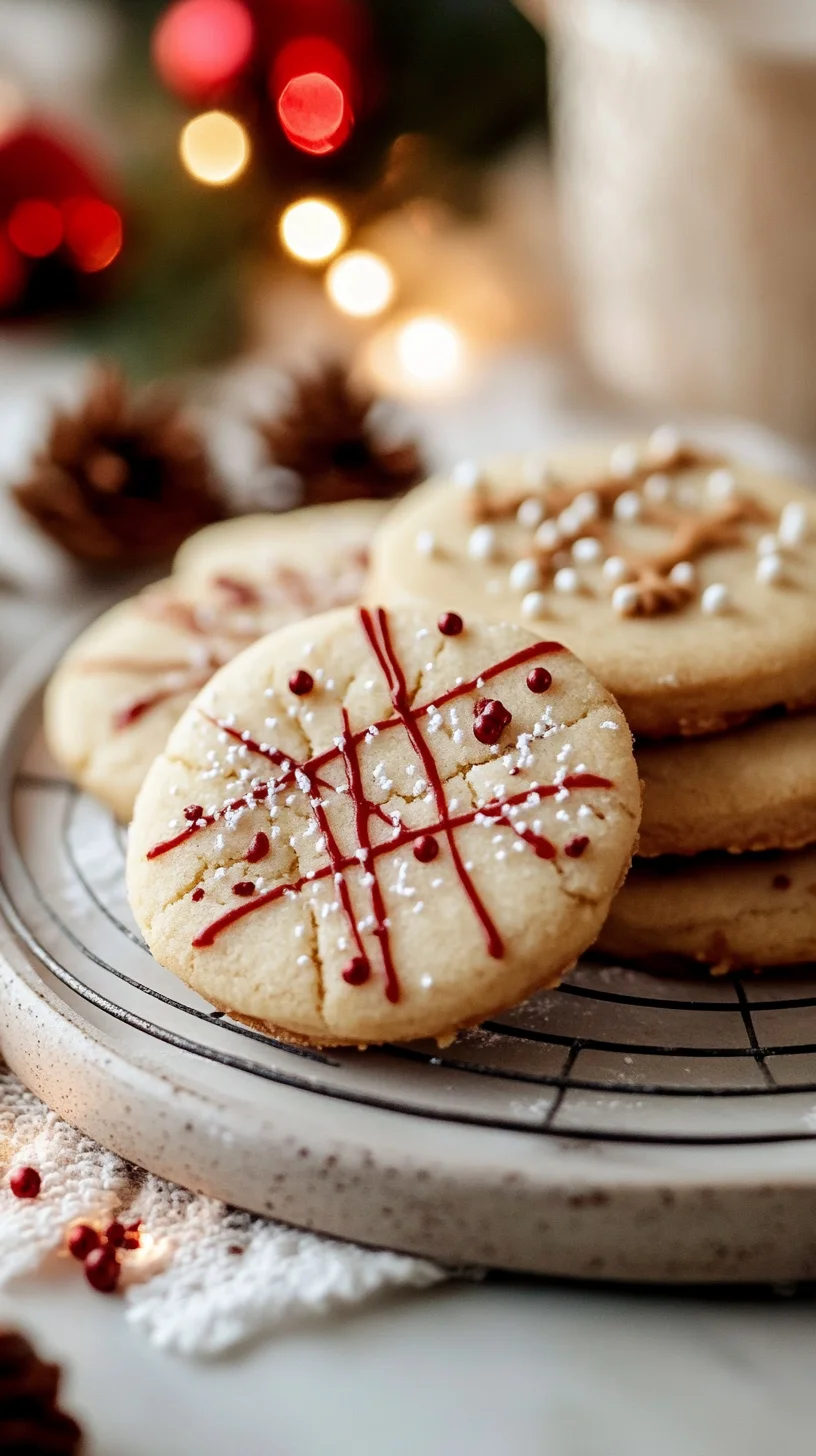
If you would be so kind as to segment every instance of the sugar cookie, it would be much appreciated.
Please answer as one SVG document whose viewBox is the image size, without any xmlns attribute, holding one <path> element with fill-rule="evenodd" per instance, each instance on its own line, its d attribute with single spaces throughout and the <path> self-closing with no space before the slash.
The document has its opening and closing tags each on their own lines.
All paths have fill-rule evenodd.
<svg viewBox="0 0 816 1456">
<path fill-rule="evenodd" d="M 802 707 L 816 705 L 816 497 L 805 489 L 742 466 L 730 465 L 659 435 L 649 443 L 615 448 L 593 446 L 554 455 L 547 463 L 518 457 L 457 471 L 411 492 L 384 523 L 375 542 L 369 595 L 390 604 L 429 600 L 499 620 L 515 620 L 565 642 L 615 694 L 637 736 L 656 737 L 717 732 L 776 705 Z"/>
<path fill-rule="evenodd" d="M 181 712 L 213 672 L 258 637 L 288 621 L 359 599 L 366 569 L 369 538 L 384 509 L 375 503 L 345 503 L 296 511 L 284 517 L 266 516 L 240 518 L 203 530 L 181 548 L 172 577 L 108 611 L 77 640 L 57 670 L 45 697 L 45 727 L 52 754 L 76 782 L 107 803 L 121 820 L 128 820 L 142 780 Z"/>
<path fill-rule="evenodd" d="M 616 703 L 569 652 L 520 628 L 413 610 L 347 609 L 288 626 L 257 643 L 215 675 L 183 715 L 148 774 L 136 804 L 128 852 L 128 887 L 133 910 L 155 957 L 217 1007 L 272 1033 L 318 1045 L 370 1043 L 433 1036 L 442 1040 L 557 979 L 595 937 L 630 860 L 639 817 L 640 792 L 628 728 Z"/>
<path fill-rule="evenodd" d="M 708 964 L 715 973 L 742 967 L 759 967 L 816 962 L 816 847 L 791 852 L 738 856 L 714 855 L 685 860 L 638 861 L 615 900 L 597 947 L 610 956 L 659 964 L 667 957 L 682 957 Z"/>
<path fill-rule="evenodd" d="M 816 841 L 816 713 L 808 713 L 747 724 L 726 734 L 703 738 L 640 743 L 635 753 L 645 793 L 638 852 L 643 858 L 670 854 L 693 855 L 716 849 L 734 853 L 771 849 L 795 849 Z"/>
</svg>

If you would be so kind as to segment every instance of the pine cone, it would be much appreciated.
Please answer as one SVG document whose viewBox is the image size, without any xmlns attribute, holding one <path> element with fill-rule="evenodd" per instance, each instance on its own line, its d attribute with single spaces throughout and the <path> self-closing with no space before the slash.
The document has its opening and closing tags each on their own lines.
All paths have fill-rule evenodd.
<svg viewBox="0 0 816 1456">
<path fill-rule="evenodd" d="M 58 1408 L 57 1399 L 60 1376 L 59 1367 L 41 1361 L 27 1339 L 10 1330 L 0 1330 L 0 1450 L 4 1456 L 77 1456 L 81 1449 L 81 1431 L 76 1422 Z"/>
<path fill-rule="evenodd" d="M 333 363 L 293 381 L 293 396 L 287 410 L 276 417 L 255 422 L 273 464 L 295 472 L 302 481 L 304 505 L 360 498 L 386 498 L 399 494 L 424 477 L 425 471 L 420 452 L 413 441 L 393 446 L 379 438 L 369 418 L 375 397 L 355 389 L 341 365 Z"/>
<path fill-rule="evenodd" d="M 224 516 L 201 440 L 182 419 L 177 403 L 166 394 L 154 390 L 131 396 L 123 376 L 112 366 L 102 366 L 93 375 L 85 400 L 76 410 L 55 412 L 46 444 L 36 456 L 28 479 L 13 489 L 16 500 L 46 534 L 80 560 L 96 564 L 139 563 L 166 558 L 194 530 Z"/>
</svg>

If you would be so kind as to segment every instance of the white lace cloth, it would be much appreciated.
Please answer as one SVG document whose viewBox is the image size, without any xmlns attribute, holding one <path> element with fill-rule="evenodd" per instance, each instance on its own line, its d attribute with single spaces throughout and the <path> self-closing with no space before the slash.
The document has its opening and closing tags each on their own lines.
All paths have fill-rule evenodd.
<svg viewBox="0 0 816 1456">
<path fill-rule="evenodd" d="M 16 1199 L 5 1182 L 0 1193 L 0 1285 L 35 1271 L 65 1248 L 66 1230 L 76 1221 L 143 1220 L 144 1248 L 125 1256 L 121 1286 L 125 1317 L 159 1347 L 192 1357 L 214 1356 L 250 1338 L 272 1333 L 291 1323 L 353 1305 L 394 1288 L 424 1288 L 446 1278 L 446 1272 L 434 1263 L 388 1252 L 371 1251 L 236 1211 L 214 1200 L 188 1192 L 128 1164 L 67 1125 L 26 1090 L 10 1072 L 0 1066 L 0 1158 L 9 1167 L 30 1164 L 41 1173 L 42 1189 L 37 1199 Z M 83 1279 L 82 1267 L 75 1263 L 75 1276 Z"/>
</svg>

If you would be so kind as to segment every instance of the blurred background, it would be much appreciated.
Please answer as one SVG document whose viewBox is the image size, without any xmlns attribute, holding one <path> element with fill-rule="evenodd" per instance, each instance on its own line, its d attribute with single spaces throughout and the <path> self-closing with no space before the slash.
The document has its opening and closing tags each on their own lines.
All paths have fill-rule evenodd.
<svg viewBox="0 0 816 1456">
<path fill-rule="evenodd" d="M 80 367 L 96 356 L 119 363 L 131 383 L 173 379 L 197 408 L 233 508 L 290 506 L 311 497 L 293 467 L 310 432 L 337 433 L 347 466 L 363 448 L 342 416 L 349 403 L 324 389 L 304 402 L 287 438 L 255 426 L 292 400 L 293 379 L 333 359 L 375 405 L 383 436 L 419 432 L 423 465 L 499 447 L 528 448 L 557 421 L 559 433 L 610 418 L 739 417 L 807 442 L 816 432 L 816 14 L 810 0 L 522 0 L 200 0 L 0 0 L 0 468 L 12 480 L 41 440 L 47 402 L 81 395 Z"/>
</svg>

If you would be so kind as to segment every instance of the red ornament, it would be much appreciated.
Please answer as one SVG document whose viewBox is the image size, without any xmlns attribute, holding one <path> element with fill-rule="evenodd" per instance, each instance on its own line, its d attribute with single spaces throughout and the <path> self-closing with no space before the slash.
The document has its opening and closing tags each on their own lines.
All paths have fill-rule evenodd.
<svg viewBox="0 0 816 1456">
<path fill-rule="evenodd" d="M 83 1263 L 90 1253 L 95 1249 L 99 1247 L 101 1242 L 99 1232 L 93 1227 L 86 1224 L 76 1224 L 70 1230 L 67 1237 L 67 1247 L 72 1256 Z"/>
<path fill-rule="evenodd" d="M 202 887 L 198 886 L 192 893 L 192 900 L 197 903 L 201 901 L 205 896 L 205 892 Z"/>
<path fill-rule="evenodd" d="M 106 1228 L 104 1232 L 104 1238 L 107 1244 L 114 1248 L 118 1248 L 123 1245 L 126 1233 L 126 1230 L 123 1224 L 117 1220 L 110 1223 Z"/>
<path fill-rule="evenodd" d="M 203 806 L 196 804 L 187 805 L 183 810 L 183 816 L 189 823 L 194 823 L 204 815 Z"/>
<path fill-rule="evenodd" d="M 100 272 L 110 265 L 121 251 L 123 240 L 123 225 L 120 213 L 110 204 L 95 198 L 77 198 L 68 200 L 62 208 L 65 222 L 65 241 L 79 271 L 89 274 Z"/>
<path fill-rule="evenodd" d="M 299 669 L 290 676 L 288 685 L 291 692 L 297 696 L 304 696 L 309 694 L 312 690 L 314 686 L 314 681 L 310 673 L 303 669 Z"/>
<path fill-rule="evenodd" d="M 253 19 L 246 5 L 240 0 L 178 0 L 161 17 L 154 32 L 152 46 L 154 62 L 162 81 L 172 90 L 189 101 L 198 102 L 218 94 L 238 78 L 251 59 L 255 41 Z"/>
<path fill-rule="evenodd" d="M 141 1230 L 142 1220 L 138 1219 L 126 1226 L 123 1242 L 123 1248 L 127 1250 L 133 1250 L 140 1247 L 141 1243 Z"/>
<path fill-rule="evenodd" d="M 452 612 L 446 612 L 438 619 L 438 629 L 443 635 L 450 636 L 460 635 L 463 630 L 464 625 L 462 617 L 456 613 Z"/>
<path fill-rule="evenodd" d="M 251 881 L 240 881 L 233 885 L 232 889 L 232 893 L 237 896 L 246 898 L 252 896 L 255 892 L 255 884 Z"/>
<path fill-rule="evenodd" d="M 104 271 L 120 252 L 123 244 L 123 219 L 108 194 L 102 172 L 46 130 L 33 125 L 17 129 L 0 139 L 0 312 L 15 309 L 30 312 L 55 306 L 54 288 L 61 277 L 66 299 L 74 299 L 68 269 L 55 273 L 51 260 L 55 257 L 81 275 Z"/>
<path fill-rule="evenodd" d="M 43 258 L 56 251 L 63 239 L 64 225 L 61 210 L 54 203 L 43 198 L 30 197 L 18 202 L 10 213 L 7 226 L 9 239 L 20 253 L 35 259 Z"/>
<path fill-rule="evenodd" d="M 583 855 L 590 842 L 588 836 L 577 836 L 566 844 L 564 851 L 567 856 L 573 858 L 578 858 Z"/>
<path fill-rule="evenodd" d="M 439 846 L 437 841 L 432 835 L 422 835 L 414 842 L 413 849 L 413 855 L 420 863 L 428 863 L 435 859 L 439 852 Z"/>
<path fill-rule="evenodd" d="M 530 670 L 527 676 L 526 681 L 527 686 L 530 691 L 535 694 L 540 694 L 548 690 L 552 683 L 552 675 L 545 667 L 539 666 Z"/>
<path fill-rule="evenodd" d="M 357 956 L 353 958 L 347 967 L 342 972 L 343 979 L 350 985 L 358 986 L 366 983 L 370 976 L 370 966 L 364 957 Z"/>
<path fill-rule="evenodd" d="M 85 1277 L 92 1288 L 103 1293 L 112 1293 L 119 1282 L 121 1270 L 119 1259 L 114 1249 L 104 1246 L 91 1250 L 84 1262 Z"/>
<path fill-rule="evenodd" d="M 37 1169 L 30 1166 L 22 1166 L 13 1169 L 9 1176 L 9 1187 L 14 1196 L 21 1199 L 33 1199 L 39 1195 L 41 1188 L 41 1176 Z"/>
</svg>

